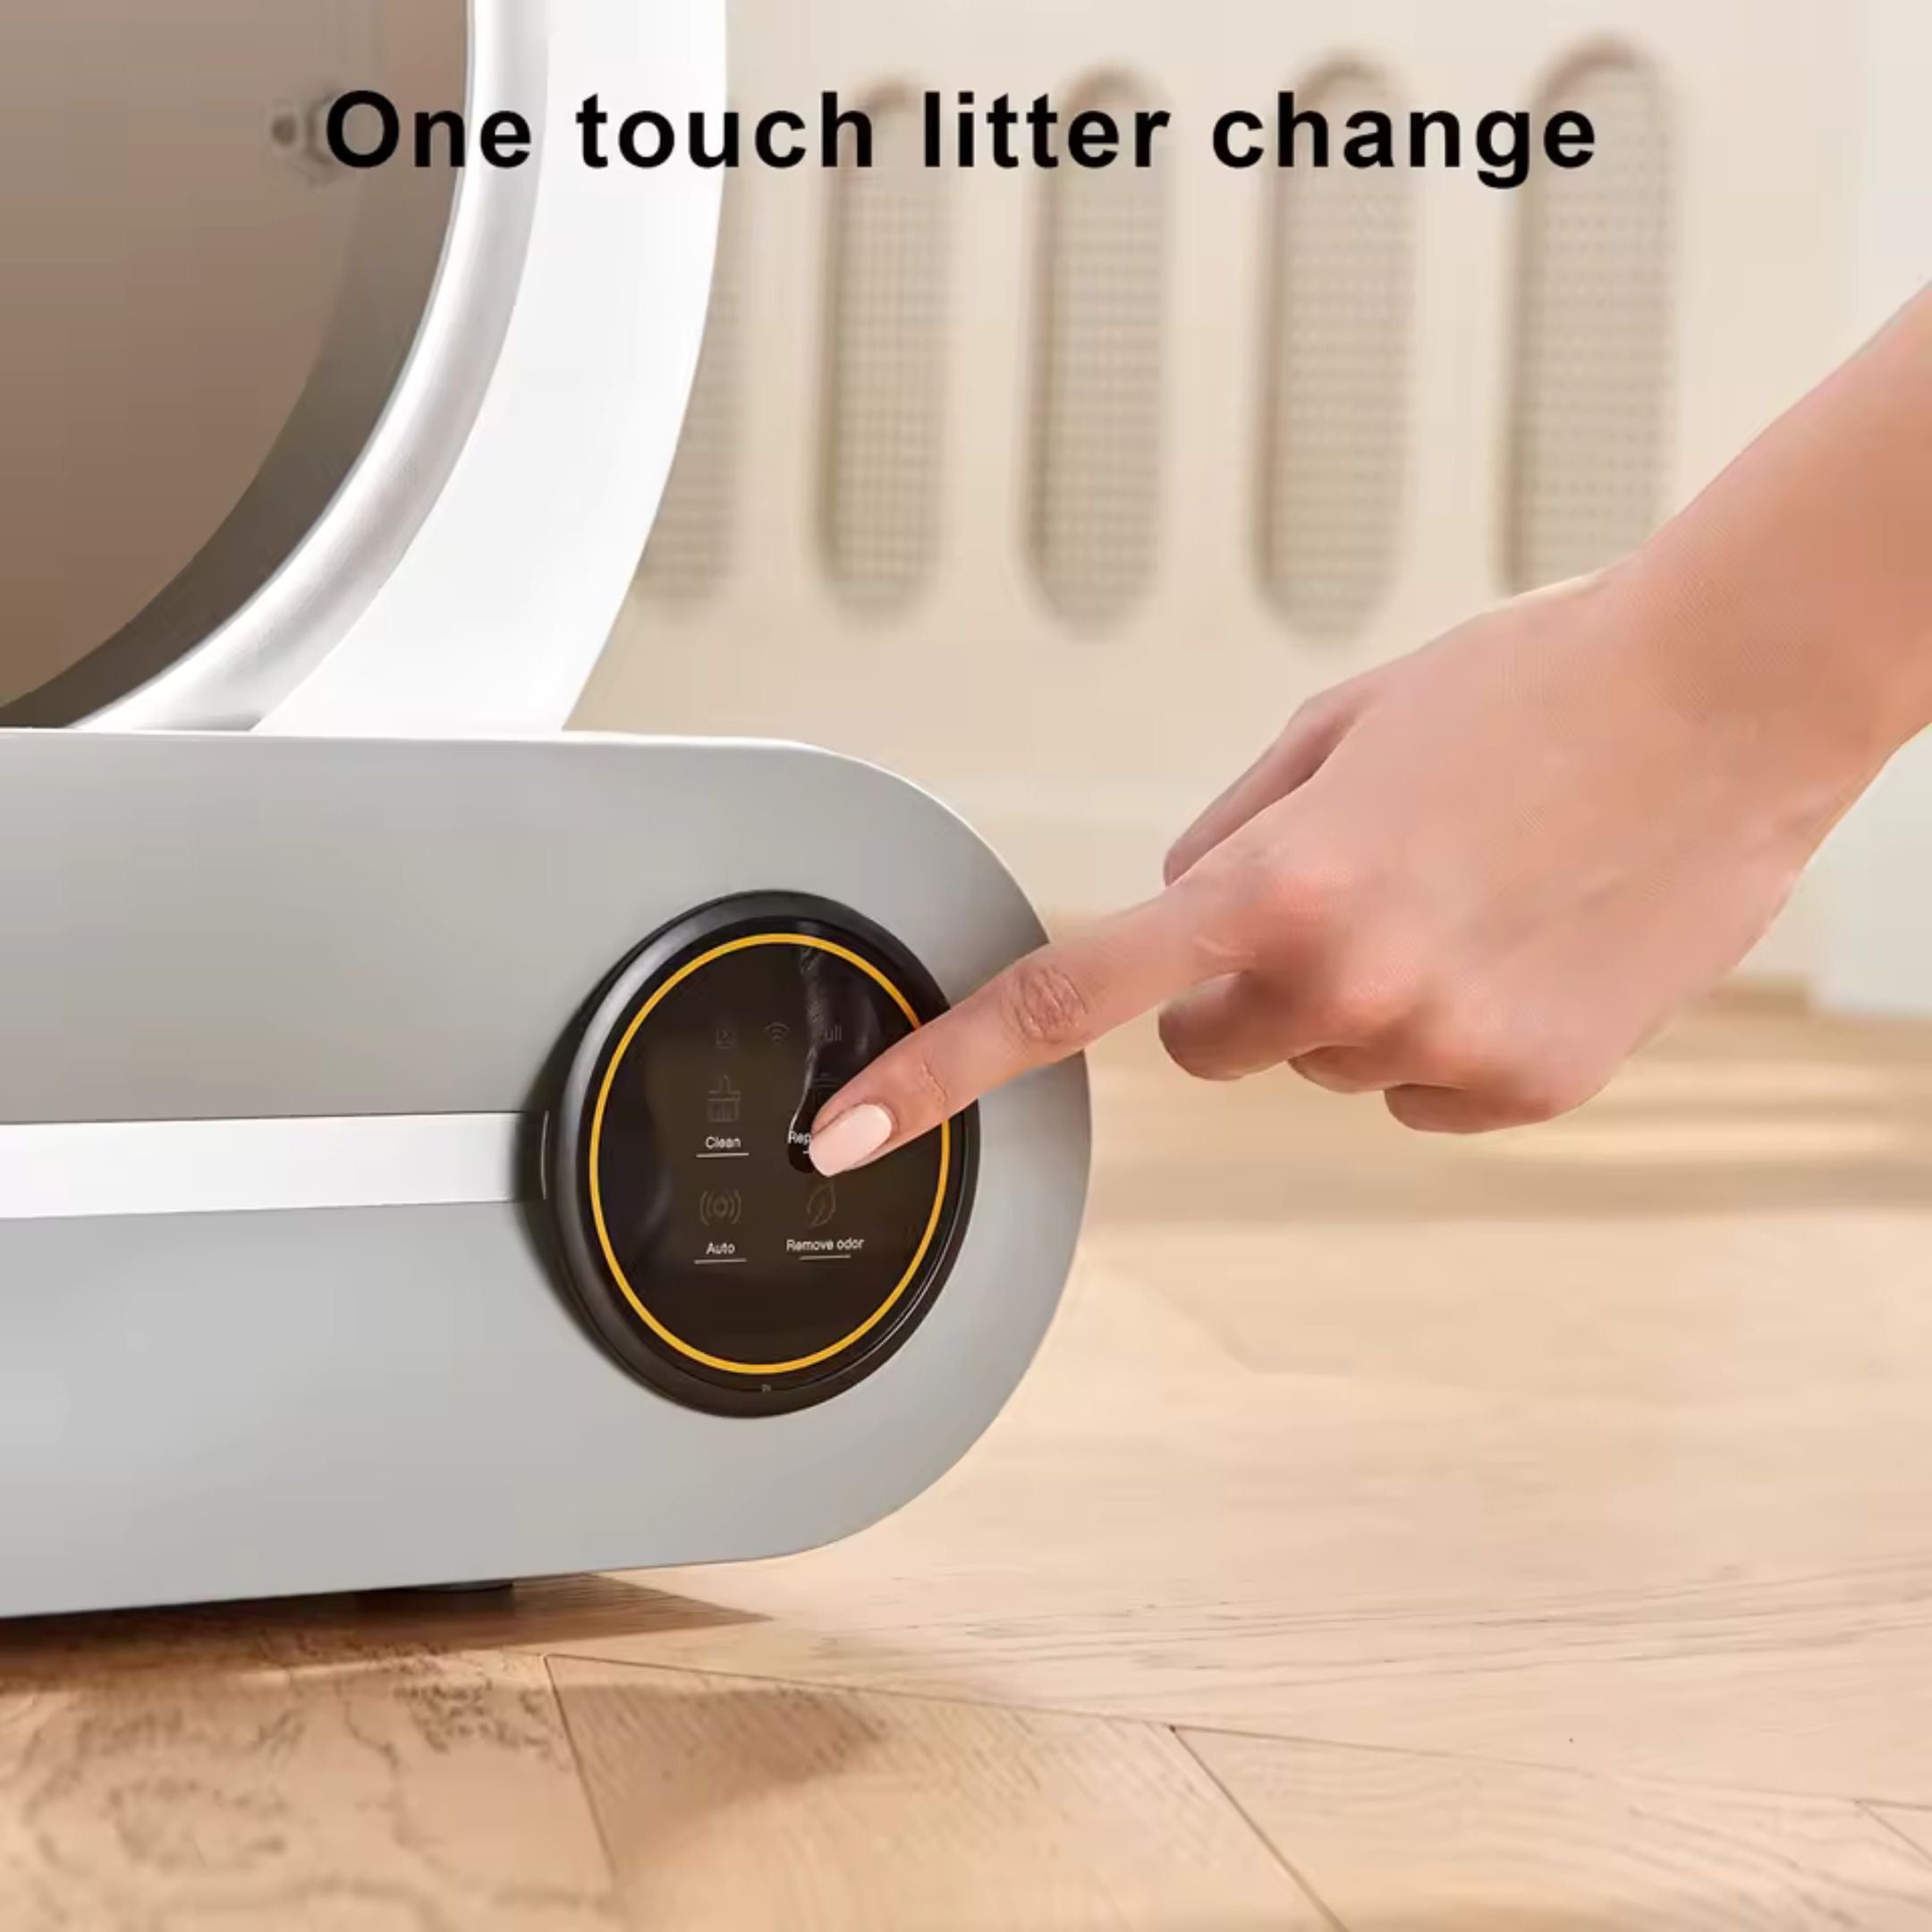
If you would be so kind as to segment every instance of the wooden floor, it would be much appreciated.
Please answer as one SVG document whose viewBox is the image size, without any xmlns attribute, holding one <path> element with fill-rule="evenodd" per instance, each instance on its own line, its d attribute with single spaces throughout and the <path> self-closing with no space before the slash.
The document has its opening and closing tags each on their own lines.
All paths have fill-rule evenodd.
<svg viewBox="0 0 1932 1932">
<path fill-rule="evenodd" d="M 1932 1929 L 1932 1034 L 1835 1026 L 1735 1001 L 1679 1030 L 1581 1116 L 1541 1131 L 1464 1144 L 1402 1137 L 1370 1102 L 1339 1102 L 1285 1079 L 1208 1091 L 1169 1074 L 1143 1035 L 1110 1046 L 1096 1068 L 1102 1153 L 1091 1233 L 1067 1309 L 1021 1396 L 968 1462 L 901 1517 L 839 1548 L 767 1565 L 556 1582 L 503 1597 L 369 1600 L 48 1623 L 0 1631 L 0 1932 L 80 1928 L 1103 1928 Z"/>
</svg>

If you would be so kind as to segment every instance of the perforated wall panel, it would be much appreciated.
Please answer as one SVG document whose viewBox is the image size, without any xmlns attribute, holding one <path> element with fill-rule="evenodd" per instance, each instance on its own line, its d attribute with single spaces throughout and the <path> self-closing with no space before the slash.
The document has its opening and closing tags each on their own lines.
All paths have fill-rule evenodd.
<svg viewBox="0 0 1932 1932">
<path fill-rule="evenodd" d="M 1410 453 L 1410 405 L 1416 216 L 1416 178 L 1407 170 L 1332 168 L 1281 170 L 1270 198 L 1270 284 L 1263 394 L 1267 435 L 1260 509 L 1263 576 L 1279 611 L 1294 631 L 1311 639 L 1344 640 L 1359 633 L 1373 614 L 1397 569 Z M 1333 69 L 1297 94 L 1298 103 L 1325 114 L 1336 131 L 1358 111 L 1402 112 L 1386 80 L 1370 69 Z"/>
<path fill-rule="evenodd" d="M 1073 626 L 1098 629 L 1128 614 L 1149 588 L 1157 570 L 1162 467 L 1162 396 L 1165 341 L 1166 203 L 1160 168 L 1142 170 L 1118 163 L 1103 172 L 1065 167 L 1042 178 L 1043 212 L 1030 461 L 1030 542 L 1038 580 L 1052 608 Z M 1068 115 L 1096 107 L 1130 126 L 1135 107 L 1150 105 L 1148 89 L 1118 80 L 1097 84 L 1069 101 Z"/>
<path fill-rule="evenodd" d="M 1589 114 L 1597 133 L 1597 153 L 1589 165 L 1570 172 L 1539 166 L 1522 191 L 1516 297 L 1516 345 L 1505 571 L 1511 588 L 1526 589 L 1596 570 L 1640 544 L 1656 524 L 1663 498 L 1666 427 L 1671 412 L 1673 145 L 1669 103 L 1657 72 L 1632 55 L 1607 51 L 1572 63 L 1553 77 L 1539 105 L 1543 112 L 1569 107 Z"/>
</svg>

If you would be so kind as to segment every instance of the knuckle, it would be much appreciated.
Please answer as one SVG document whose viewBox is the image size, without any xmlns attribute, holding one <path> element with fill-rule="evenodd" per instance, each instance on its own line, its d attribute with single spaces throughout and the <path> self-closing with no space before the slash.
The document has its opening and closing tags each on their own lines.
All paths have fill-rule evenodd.
<svg viewBox="0 0 1932 1932">
<path fill-rule="evenodd" d="M 1276 858 L 1262 865 L 1256 886 L 1256 910 L 1267 928 L 1281 927 L 1334 936 L 1345 928 L 1360 899 L 1360 883 L 1353 865 L 1338 855 L 1301 853 L 1287 859 Z"/>
<path fill-rule="evenodd" d="M 1487 1130 L 1541 1124 L 1577 1109 L 1598 1093 L 1612 1068 L 1563 1041 L 1526 1038 L 1505 1008 L 1479 997 L 1463 997 L 1440 1001 L 1424 998 L 1408 1031 L 1409 1081 L 1428 1095 L 1455 1095 L 1453 1126 L 1457 1131 Z M 1428 1118 L 1409 1122 L 1401 1097 L 1391 1095 L 1391 1109 L 1408 1124 L 1436 1125 L 1434 1100 L 1418 1101 L 1418 1112 Z"/>
<path fill-rule="evenodd" d="M 1003 1011 L 1010 1033 L 1021 1046 L 1030 1049 L 1051 1049 L 1078 1046 L 1085 1038 L 1090 1007 L 1083 990 L 1066 970 L 1047 959 L 1022 961 L 1013 971 L 1005 994 Z"/>
<path fill-rule="evenodd" d="M 1467 1012 L 1454 1008 L 1438 1008 L 1428 1012 L 1419 1019 L 1415 1038 L 1415 1055 L 1420 1079 L 1428 1084 L 1462 1089 L 1493 1084 L 1504 1072 L 1491 1032 Z"/>
<path fill-rule="evenodd" d="M 1320 1005 L 1326 1030 L 1344 1042 L 1361 1042 L 1381 1039 L 1403 1030 L 1409 1024 L 1418 1005 L 1419 995 L 1408 974 L 1397 967 L 1378 966 L 1350 973 L 1335 981 Z"/>
<path fill-rule="evenodd" d="M 1170 1008 L 1162 1011 L 1157 1017 L 1157 1033 L 1164 1050 L 1183 1071 L 1191 1071 L 1191 1061 L 1197 1052 L 1196 1032 Z"/>
<path fill-rule="evenodd" d="M 1442 1106 L 1439 1089 L 1397 1087 L 1386 1092 L 1384 1097 L 1386 1111 L 1401 1126 L 1414 1133 L 1441 1134 L 1467 1131 Z"/>
<path fill-rule="evenodd" d="M 1498 1068 L 1484 1086 L 1484 1096 L 1495 1115 L 1507 1124 L 1528 1126 L 1546 1123 L 1574 1110 L 1592 1097 L 1602 1082 L 1570 1067 L 1537 1059 L 1526 1059 Z"/>
<path fill-rule="evenodd" d="M 1157 1033 L 1167 1057 L 1182 1072 L 1198 1080 L 1219 1079 L 1218 1062 L 1210 1039 L 1198 1028 L 1170 1011 L 1164 1011 L 1157 1020 Z"/>
<path fill-rule="evenodd" d="M 1281 741 L 1289 741 L 1326 733 L 1335 724 L 1344 708 L 1348 686 L 1344 684 L 1322 691 L 1302 700 L 1291 714 Z"/>
<path fill-rule="evenodd" d="M 1351 1044 L 1390 1040 L 1399 1036 L 1406 1048 L 1412 1048 L 1417 1031 L 1437 996 L 1421 963 L 1424 953 L 1398 927 L 1380 919 L 1373 926 L 1335 935 L 1318 983 L 1318 1012 L 1326 1027 L 1338 1040 Z"/>
<path fill-rule="evenodd" d="M 1451 971 L 1419 1005 L 1413 1029 L 1415 1056 L 1429 1083 L 1467 1091 L 1499 1092 L 1513 1087 L 1525 1070 L 1541 1062 L 1536 1046 L 1525 1038 L 1521 1013 L 1503 991 L 1470 973 Z"/>
<path fill-rule="evenodd" d="M 1331 1049 L 1323 1049 L 1297 1058 L 1291 1063 L 1293 1072 L 1309 1083 L 1334 1093 L 1352 1094 L 1373 1089 L 1384 1084 L 1354 1066 L 1345 1055 L 1340 1057 Z"/>
<path fill-rule="evenodd" d="M 1292 936 L 1306 945 L 1310 926 L 1324 919 L 1324 885 L 1300 862 L 1288 860 L 1250 830 L 1217 849 L 1188 871 L 1171 888 L 1188 894 L 1194 906 L 1194 927 L 1215 962 L 1224 970 L 1241 970 L 1258 965 Z"/>
<path fill-rule="evenodd" d="M 919 1042 L 918 1033 L 906 1044 L 902 1075 L 909 1104 L 905 1112 L 936 1122 L 949 1118 L 953 1111 L 949 1084 L 931 1055 Z"/>
<path fill-rule="evenodd" d="M 1168 888 L 1189 928 L 1203 975 L 1237 973 L 1257 965 L 1266 947 L 1242 881 L 1248 870 L 1245 861 L 1228 858 L 1224 851 L 1212 853 L 1190 869 Z"/>
</svg>

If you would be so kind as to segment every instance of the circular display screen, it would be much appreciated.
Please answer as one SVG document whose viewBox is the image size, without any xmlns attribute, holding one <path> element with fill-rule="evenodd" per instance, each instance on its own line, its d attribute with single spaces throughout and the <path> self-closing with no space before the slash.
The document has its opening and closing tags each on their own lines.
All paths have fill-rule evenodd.
<svg viewBox="0 0 1932 1932">
<path fill-rule="evenodd" d="M 792 1407 L 834 1393 L 885 1359 L 916 1323 L 942 1281 L 970 1186 L 973 1124 L 970 1114 L 870 1166 L 826 1181 L 809 1163 L 809 1125 L 822 1106 L 883 1050 L 906 1036 L 943 1004 L 925 973 L 886 938 L 852 913 L 810 902 L 739 902 L 696 915 L 651 943 L 618 977 L 588 1030 L 567 1090 L 556 1186 L 580 1301 L 627 1364 L 681 1399 L 733 1411 Z"/>
</svg>

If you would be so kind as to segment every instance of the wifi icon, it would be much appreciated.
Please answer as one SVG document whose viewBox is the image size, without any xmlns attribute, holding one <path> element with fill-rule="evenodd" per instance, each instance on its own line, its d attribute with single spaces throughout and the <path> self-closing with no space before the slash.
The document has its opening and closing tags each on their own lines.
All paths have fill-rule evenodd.
<svg viewBox="0 0 1932 1932">
<path fill-rule="evenodd" d="M 775 1020 L 766 1024 L 763 1030 L 769 1043 L 775 1046 L 784 1045 L 790 1037 L 791 1029 L 784 1021 Z"/>
</svg>

